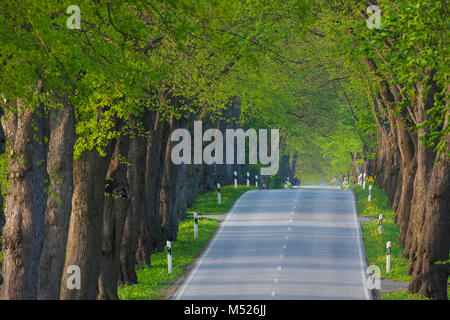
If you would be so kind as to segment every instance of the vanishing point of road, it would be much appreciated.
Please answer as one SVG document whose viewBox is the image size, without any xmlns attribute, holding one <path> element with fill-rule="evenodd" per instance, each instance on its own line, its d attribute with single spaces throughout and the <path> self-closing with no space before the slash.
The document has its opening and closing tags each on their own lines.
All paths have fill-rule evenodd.
<svg viewBox="0 0 450 320">
<path fill-rule="evenodd" d="M 349 191 L 327 188 L 302 188 L 281 190 L 253 190 L 246 193 L 237 201 L 198 260 L 187 278 L 175 294 L 174 299 L 230 300 L 309 299 L 370 299 L 371 297 L 366 285 L 366 267 L 363 242 L 353 194 Z"/>
</svg>

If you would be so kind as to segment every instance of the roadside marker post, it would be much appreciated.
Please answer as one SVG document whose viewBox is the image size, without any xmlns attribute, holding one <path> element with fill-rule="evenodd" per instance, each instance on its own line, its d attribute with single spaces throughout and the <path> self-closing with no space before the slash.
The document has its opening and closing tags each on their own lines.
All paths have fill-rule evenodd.
<svg viewBox="0 0 450 320">
<path fill-rule="evenodd" d="M 171 241 L 167 241 L 167 251 L 168 267 L 168 273 L 172 273 L 172 254 Z"/>
<path fill-rule="evenodd" d="M 218 193 L 218 204 L 221 204 L 221 194 L 220 183 L 217 183 Z"/>
<path fill-rule="evenodd" d="M 391 241 L 388 241 L 386 245 L 386 273 L 389 274 L 391 270 Z"/>
<path fill-rule="evenodd" d="M 234 187 L 237 188 L 237 173 L 238 172 L 234 171 Z"/>
<path fill-rule="evenodd" d="M 258 175 L 255 175 L 255 187 L 258 188 Z"/>
<path fill-rule="evenodd" d="M 370 203 L 371 199 L 371 193 L 372 185 L 369 185 L 369 189 L 368 200 Z"/>
<path fill-rule="evenodd" d="M 379 215 L 378 224 L 378 233 L 381 234 L 382 232 L 382 214 Z"/>
<path fill-rule="evenodd" d="M 360 173 L 358 177 L 358 185 L 361 185 L 362 183 L 361 179 L 362 181 L 362 174 Z"/>
<path fill-rule="evenodd" d="M 364 171 L 363 180 L 363 189 L 365 189 L 366 183 L 366 174 Z"/>
<path fill-rule="evenodd" d="M 197 238 L 198 236 L 198 216 L 197 212 L 194 212 L 194 238 Z"/>
<path fill-rule="evenodd" d="M 249 187 L 250 183 L 249 171 L 248 173 L 247 171 L 247 187 Z"/>
</svg>

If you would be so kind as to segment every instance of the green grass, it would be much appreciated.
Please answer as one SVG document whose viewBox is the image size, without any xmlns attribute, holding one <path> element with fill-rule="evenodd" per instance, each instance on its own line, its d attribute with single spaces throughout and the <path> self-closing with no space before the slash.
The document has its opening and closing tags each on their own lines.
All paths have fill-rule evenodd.
<svg viewBox="0 0 450 320">
<path fill-rule="evenodd" d="M 167 252 L 157 253 L 151 256 L 152 265 L 148 267 L 137 270 L 138 284 L 122 286 L 118 288 L 118 294 L 120 299 L 129 300 L 147 300 L 162 299 L 166 294 L 168 288 L 181 276 L 188 265 L 194 262 L 206 245 L 219 225 L 219 221 L 213 219 L 203 218 L 199 218 L 199 237 L 194 239 L 194 225 L 192 217 L 194 210 L 191 208 L 187 210 L 187 219 L 180 222 L 177 241 L 172 242 L 173 273 L 168 274 L 167 267 Z M 222 188 L 222 205 L 217 205 L 217 192 L 209 192 L 197 195 L 196 200 L 196 211 L 200 214 L 220 214 L 225 213 L 230 210 L 235 201 L 244 193 L 249 190 L 256 188 L 254 187 L 239 186 L 236 190 L 233 186 L 226 186 Z"/>
<path fill-rule="evenodd" d="M 420 294 L 413 294 L 411 293 L 406 290 L 401 290 L 403 291 L 399 291 L 386 294 L 382 295 L 382 299 L 385 300 L 432 300 Z"/>
<path fill-rule="evenodd" d="M 403 249 L 398 245 L 398 241 L 400 232 L 398 226 L 394 224 L 394 213 L 388 205 L 388 201 L 387 196 L 382 189 L 377 186 L 372 186 L 372 201 L 368 203 L 368 187 L 364 190 L 361 186 L 351 185 L 350 188 L 355 193 L 359 215 L 374 218 L 378 218 L 379 214 L 383 215 L 382 235 L 378 234 L 378 221 L 366 222 L 361 224 L 362 228 L 367 260 L 368 265 L 376 265 L 380 267 L 382 279 L 387 279 L 401 281 L 410 281 L 412 277 L 406 274 L 408 259 L 402 258 Z M 387 300 L 423 300 L 428 298 L 421 295 L 411 293 L 405 290 L 382 295 L 381 298 Z M 387 241 L 391 241 L 391 272 L 386 275 L 386 245 Z"/>
<path fill-rule="evenodd" d="M 234 185 L 230 186 L 225 186 L 221 188 L 221 205 L 218 204 L 218 195 L 217 191 L 208 192 L 197 195 L 196 198 L 194 208 L 190 208 L 186 211 L 188 215 L 192 215 L 195 210 L 199 215 L 212 215 L 223 214 L 229 211 L 233 205 L 236 200 L 244 193 L 250 190 L 257 189 L 253 186 L 248 187 L 243 185 L 239 185 L 235 190 Z"/>
<path fill-rule="evenodd" d="M 381 275 L 383 279 L 399 280 L 404 281 L 410 281 L 411 277 L 405 273 L 408 264 L 408 260 L 401 257 L 403 249 L 398 246 L 399 231 L 399 227 L 393 223 L 394 214 L 387 204 L 387 196 L 378 186 L 372 186 L 372 201 L 368 202 L 368 188 L 364 189 L 359 186 L 350 186 L 357 198 L 357 203 L 359 215 L 374 218 L 378 218 L 379 214 L 383 215 L 382 235 L 378 234 L 378 221 L 366 222 L 361 224 L 362 228 L 366 251 L 368 265 L 376 265 L 380 267 L 381 271 Z M 386 245 L 387 241 L 391 241 L 391 272 L 386 275 Z"/>
</svg>

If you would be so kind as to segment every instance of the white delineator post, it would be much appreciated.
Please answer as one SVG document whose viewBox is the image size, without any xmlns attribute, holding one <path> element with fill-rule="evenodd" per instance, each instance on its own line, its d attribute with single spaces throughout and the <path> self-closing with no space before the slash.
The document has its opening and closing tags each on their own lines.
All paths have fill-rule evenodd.
<svg viewBox="0 0 450 320">
<path fill-rule="evenodd" d="M 249 172 L 247 172 L 247 187 L 249 187 L 250 183 Z"/>
<path fill-rule="evenodd" d="M 194 212 L 194 238 L 197 238 L 198 236 L 198 216 L 197 212 Z"/>
<path fill-rule="evenodd" d="M 386 272 L 387 274 L 390 273 L 391 267 L 391 243 L 389 240 L 386 245 Z"/>
<path fill-rule="evenodd" d="M 363 178 L 363 189 L 365 189 L 366 183 L 366 173 L 364 173 Z"/>
<path fill-rule="evenodd" d="M 167 241 L 167 251 L 168 267 L 168 273 L 172 273 L 172 254 L 171 241 Z"/>
<path fill-rule="evenodd" d="M 218 193 L 218 204 L 221 204 L 221 194 L 220 183 L 217 183 Z"/>
<path fill-rule="evenodd" d="M 255 187 L 258 188 L 258 175 L 255 175 Z"/>
<path fill-rule="evenodd" d="M 378 224 L 378 233 L 381 234 L 382 232 L 382 214 L 379 215 Z"/>
<path fill-rule="evenodd" d="M 234 187 L 237 188 L 237 173 L 238 172 L 234 171 Z"/>
<path fill-rule="evenodd" d="M 371 199 L 371 193 L 372 185 L 369 185 L 369 189 L 368 200 L 370 203 Z"/>
<path fill-rule="evenodd" d="M 361 185 L 362 183 L 361 179 L 362 181 L 362 174 L 360 173 L 358 177 L 358 185 Z"/>
</svg>

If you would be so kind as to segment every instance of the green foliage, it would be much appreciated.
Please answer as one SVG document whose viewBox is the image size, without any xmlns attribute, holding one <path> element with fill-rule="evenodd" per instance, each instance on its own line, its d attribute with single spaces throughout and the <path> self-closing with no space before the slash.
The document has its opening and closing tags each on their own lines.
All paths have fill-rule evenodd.
<svg viewBox="0 0 450 320">
<path fill-rule="evenodd" d="M 1 192 L 3 199 L 5 199 L 7 190 L 8 190 L 9 184 L 8 176 L 9 172 L 9 168 L 8 159 L 7 153 L 6 152 L 0 155 L 0 184 Z M 6 203 L 3 203 L 3 208 L 5 204 Z"/>
<path fill-rule="evenodd" d="M 272 175 L 270 178 L 269 188 L 272 189 L 280 189 L 284 188 L 284 183 L 283 185 L 282 179 L 277 173 L 276 175 Z"/>
</svg>

